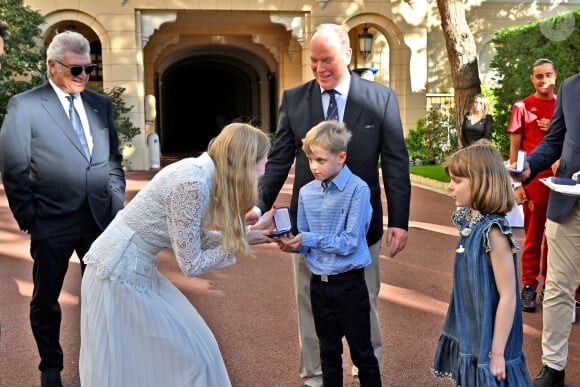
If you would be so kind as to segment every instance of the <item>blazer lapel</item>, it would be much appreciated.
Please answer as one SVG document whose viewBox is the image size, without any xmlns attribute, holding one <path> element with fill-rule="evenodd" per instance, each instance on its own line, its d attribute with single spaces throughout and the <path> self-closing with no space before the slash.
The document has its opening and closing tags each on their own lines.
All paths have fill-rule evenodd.
<svg viewBox="0 0 580 387">
<path fill-rule="evenodd" d="M 310 84 L 307 95 L 306 94 L 307 102 L 306 106 L 311 107 L 310 116 L 310 128 L 325 120 L 325 114 L 323 110 L 320 88 L 319 84 L 314 79 Z"/>
<path fill-rule="evenodd" d="M 42 105 L 47 112 L 53 119 L 59 128 L 84 157 L 84 152 L 78 136 L 73 128 L 68 116 L 64 109 L 62 104 L 57 95 L 48 81 L 43 87 L 41 97 Z"/>
<path fill-rule="evenodd" d="M 92 154 L 94 159 L 97 152 L 103 149 L 102 138 L 101 134 L 102 132 L 102 127 L 101 120 L 99 115 L 101 110 L 99 106 L 94 101 L 90 94 L 83 92 L 81 94 L 83 101 L 84 106 L 87 117 L 89 123 L 91 135 L 93 139 L 93 150 Z"/>
<path fill-rule="evenodd" d="M 349 92 L 346 103 L 345 108 L 343 119 L 344 122 L 351 131 L 356 127 L 356 123 L 362 113 L 365 102 L 364 101 L 363 91 L 361 87 L 361 79 L 357 75 L 353 75 L 351 71 L 351 79 Z M 366 105 L 370 103 L 370 101 L 366 101 Z"/>
</svg>

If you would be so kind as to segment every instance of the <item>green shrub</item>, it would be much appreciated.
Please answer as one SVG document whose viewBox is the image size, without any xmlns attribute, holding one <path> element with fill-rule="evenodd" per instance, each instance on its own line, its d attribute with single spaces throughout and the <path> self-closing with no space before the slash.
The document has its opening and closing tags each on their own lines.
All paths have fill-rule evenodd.
<svg viewBox="0 0 580 387">
<path fill-rule="evenodd" d="M 417 120 L 417 127 L 409 130 L 406 141 L 409 154 L 412 163 L 417 164 L 436 164 L 442 161 L 448 155 L 454 152 L 458 149 L 458 143 L 453 108 L 447 112 L 435 107 L 431 107 L 427 112 L 426 118 Z"/>
<path fill-rule="evenodd" d="M 42 39 L 41 30 L 39 26 L 45 22 L 44 18 L 39 12 L 32 9 L 28 6 L 24 6 L 22 0 L 0 0 L 0 20 L 9 25 L 10 36 L 4 43 L 5 53 L 1 59 L 2 63 L 0 70 L 0 125 L 5 117 L 8 100 L 14 95 L 29 90 L 46 82 L 46 76 L 45 47 L 37 47 L 37 42 Z"/>
</svg>

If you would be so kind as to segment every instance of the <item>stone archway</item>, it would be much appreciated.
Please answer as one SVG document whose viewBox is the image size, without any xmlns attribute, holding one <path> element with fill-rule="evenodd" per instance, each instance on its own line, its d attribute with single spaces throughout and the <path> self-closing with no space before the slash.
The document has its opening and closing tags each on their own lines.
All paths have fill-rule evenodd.
<svg viewBox="0 0 580 387">
<path fill-rule="evenodd" d="M 357 15 L 347 20 L 344 25 L 349 31 L 358 28 L 362 25 L 372 26 L 384 35 L 389 45 L 389 85 L 385 85 L 395 90 L 399 102 L 403 127 L 406 130 L 414 126 L 418 118 L 424 118 L 426 107 L 426 98 L 424 86 L 426 79 L 426 29 L 424 33 L 424 39 L 416 39 L 411 48 L 406 41 L 405 37 L 397 25 L 390 19 L 378 14 L 367 13 Z"/>
<path fill-rule="evenodd" d="M 153 33 L 145 51 L 145 72 L 152 74 L 153 82 L 150 93 L 155 96 L 157 115 L 155 121 L 156 131 L 160 138 L 161 153 L 196 154 L 206 149 L 209 140 L 214 137 L 225 124 L 235 121 L 248 122 L 269 131 L 276 126 L 276 111 L 278 104 L 276 62 L 273 57 L 263 45 L 254 43 L 251 36 L 233 36 L 217 41 L 210 36 L 181 36 L 177 35 L 159 36 Z"/>
<path fill-rule="evenodd" d="M 381 15 L 371 14 L 360 14 L 346 21 L 346 28 L 350 30 L 360 25 L 372 26 L 382 33 L 385 37 L 389 45 L 390 58 L 389 62 L 390 66 L 389 72 L 391 81 L 391 85 L 385 85 L 394 89 L 398 95 L 403 95 L 412 89 L 409 84 L 410 62 L 409 50 L 405 43 L 403 35 L 400 29 L 389 19 Z"/>
<path fill-rule="evenodd" d="M 170 65 L 159 75 L 159 119 L 158 123 L 162 154 L 173 153 L 195 155 L 204 151 L 212 138 L 216 136 L 225 125 L 232 122 L 248 122 L 262 128 L 262 118 L 260 110 L 261 90 L 259 86 L 261 78 L 257 70 L 248 63 L 223 52 L 207 53 L 211 48 L 197 48 L 197 52 Z"/>
</svg>

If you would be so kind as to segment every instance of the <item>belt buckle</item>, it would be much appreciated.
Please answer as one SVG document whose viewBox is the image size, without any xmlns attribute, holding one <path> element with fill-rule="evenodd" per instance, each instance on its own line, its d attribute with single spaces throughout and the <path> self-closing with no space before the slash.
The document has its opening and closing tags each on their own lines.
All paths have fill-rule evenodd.
<svg viewBox="0 0 580 387">
<path fill-rule="evenodd" d="M 328 282 L 328 277 L 330 276 L 326 275 L 321 275 L 320 277 L 322 282 Z"/>
</svg>

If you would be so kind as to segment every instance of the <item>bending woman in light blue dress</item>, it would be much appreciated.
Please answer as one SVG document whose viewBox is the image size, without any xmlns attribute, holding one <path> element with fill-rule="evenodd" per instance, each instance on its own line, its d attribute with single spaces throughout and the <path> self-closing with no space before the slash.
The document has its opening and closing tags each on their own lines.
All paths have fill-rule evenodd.
<svg viewBox="0 0 580 387">
<path fill-rule="evenodd" d="M 269 235 L 272 224 L 272 212 L 268 213 L 251 229 L 245 227 L 244 217 L 257 200 L 257 180 L 263 173 L 270 145 L 269 137 L 260 130 L 245 124 L 229 124 L 210 144 L 207 152 L 196 158 L 183 159 L 164 168 L 143 188 L 94 243 L 84 258 L 87 267 L 83 277 L 81 293 L 81 322 L 80 379 L 83 387 L 129 386 L 230 386 L 229 378 L 216 340 L 203 319 L 182 293 L 158 271 L 156 253 L 165 248 L 172 248 L 181 271 L 188 277 L 195 276 L 236 263 L 236 255 L 252 256 L 251 244 L 271 242 Z"/>
</svg>

